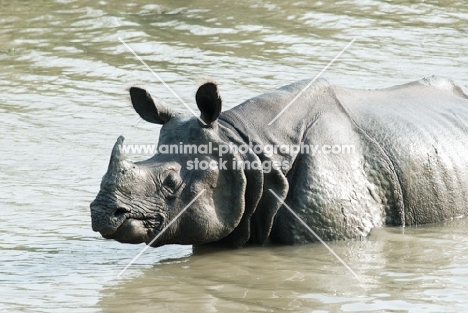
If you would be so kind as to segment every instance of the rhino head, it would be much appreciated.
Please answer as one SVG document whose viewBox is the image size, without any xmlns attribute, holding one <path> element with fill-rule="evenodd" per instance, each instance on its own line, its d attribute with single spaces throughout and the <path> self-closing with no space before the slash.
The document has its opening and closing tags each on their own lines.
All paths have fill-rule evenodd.
<svg viewBox="0 0 468 313">
<path fill-rule="evenodd" d="M 247 171 L 233 167 L 234 160 L 256 159 L 256 155 L 247 153 L 243 155 L 230 151 L 220 156 L 215 147 L 233 140 L 236 136 L 234 132 L 217 121 L 221 111 L 221 101 L 216 84 L 210 82 L 203 85 L 198 89 L 196 96 L 197 105 L 201 113 L 200 118 L 185 115 L 173 111 L 161 101 L 155 100 L 143 89 L 132 87 L 130 93 L 133 106 L 139 115 L 147 121 L 162 125 L 158 146 L 175 144 L 181 146 L 211 144 L 213 153 L 196 154 L 192 153 L 163 154 L 159 153 L 147 160 L 135 163 L 125 160 L 122 151 L 124 137 L 119 137 L 114 146 L 107 171 L 102 180 L 99 193 L 90 206 L 93 230 L 99 232 L 105 238 L 127 243 L 150 243 L 157 235 L 157 239 L 151 245 L 155 247 L 167 244 L 201 244 L 220 241 L 227 241 L 234 246 L 243 246 L 251 237 L 251 221 L 253 213 L 257 209 L 264 190 L 264 177 L 261 171 Z M 198 169 L 188 165 L 197 158 L 220 166 Z M 270 214 L 266 227 L 260 228 L 262 241 L 270 230 L 274 214 Z M 271 207 L 270 201 L 264 201 L 263 207 Z M 178 216 L 185 207 L 186 211 Z"/>
</svg>

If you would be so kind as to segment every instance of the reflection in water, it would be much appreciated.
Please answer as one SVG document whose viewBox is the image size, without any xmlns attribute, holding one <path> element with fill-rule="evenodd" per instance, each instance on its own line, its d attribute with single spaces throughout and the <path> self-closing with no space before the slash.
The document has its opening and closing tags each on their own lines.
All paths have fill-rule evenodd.
<svg viewBox="0 0 468 313">
<path fill-rule="evenodd" d="M 283 311 L 310 312 L 310 308 L 337 311 L 355 311 L 404 310 L 438 312 L 457 312 L 466 307 L 464 300 L 464 287 L 459 282 L 468 283 L 467 271 L 459 269 L 467 264 L 466 250 L 468 239 L 464 231 L 468 223 L 465 219 L 437 226 L 401 229 L 397 228 L 377 229 L 371 237 L 363 241 L 331 243 L 332 248 L 360 275 L 357 281 L 324 247 L 317 243 L 304 246 L 286 247 L 281 246 L 253 247 L 235 250 L 216 250 L 196 252 L 189 257 L 163 261 L 133 278 L 125 279 L 115 286 L 102 290 L 99 305 L 106 312 L 119 312 L 137 308 L 138 312 L 186 312 L 240 312 L 249 310 L 271 312 Z M 464 274 L 465 278 L 448 276 Z M 455 241 L 460 241 L 454 246 L 446 246 Z"/>
<path fill-rule="evenodd" d="M 116 38 L 121 37 L 195 110 L 194 95 L 199 81 L 209 75 L 219 82 L 225 107 L 230 108 L 253 96 L 297 80 L 314 77 L 354 36 L 358 40 L 323 76 L 332 82 L 350 87 L 373 88 L 403 83 L 433 74 L 450 76 L 466 85 L 468 5 L 462 1 L 393 2 L 372 0 L 356 1 L 247 1 L 159 1 L 157 5 L 142 0 L 94 1 L 1 1 L 0 27 L 0 145 L 2 153 L 0 160 L 0 251 L 0 311 L 74 312 L 183 311 L 278 311 L 309 312 L 313 309 L 326 311 L 401 310 L 436 312 L 468 310 L 468 304 L 462 290 L 468 288 L 466 220 L 416 228 L 378 230 L 366 241 L 331 243 L 332 247 L 361 277 L 359 283 L 319 244 L 297 247 L 264 247 L 192 253 L 191 247 L 171 246 L 148 250 L 119 280 L 115 276 L 140 251 L 141 246 L 126 245 L 104 240 L 90 229 L 89 204 L 97 192 L 101 176 L 105 171 L 112 146 L 118 136 L 124 133 L 128 143 L 157 143 L 158 127 L 141 121 L 131 108 L 126 89 L 133 84 L 146 85 L 152 94 L 175 106 L 181 111 L 186 111 L 127 50 Z"/>
</svg>

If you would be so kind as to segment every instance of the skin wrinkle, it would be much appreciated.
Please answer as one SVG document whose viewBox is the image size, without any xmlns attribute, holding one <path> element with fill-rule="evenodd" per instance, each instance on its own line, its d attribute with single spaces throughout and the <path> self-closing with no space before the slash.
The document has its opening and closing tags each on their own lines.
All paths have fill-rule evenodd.
<svg viewBox="0 0 468 313">
<path fill-rule="evenodd" d="M 390 156 L 374 137 L 373 139 L 362 127 L 360 127 L 357 123 L 352 117 L 344 105 L 334 93 L 334 97 L 337 103 L 345 114 L 346 114 L 355 127 L 361 131 L 363 135 L 367 137 L 367 139 L 375 144 L 382 154 L 383 160 L 387 162 L 390 167 L 391 173 L 395 182 L 393 186 L 397 188 L 394 191 L 394 196 L 396 197 L 396 201 L 397 209 L 400 213 L 400 225 L 405 227 L 405 209 L 403 196 L 402 185 L 400 179 L 397 174 L 394 163 Z M 374 195 L 370 194 L 374 197 Z"/>
<path fill-rule="evenodd" d="M 466 142 L 467 130 L 460 121 L 466 120 L 467 112 L 466 97 L 458 92 L 459 88 L 451 80 L 438 77 L 431 77 L 417 82 L 385 89 L 365 91 L 340 88 L 341 95 L 347 100 L 346 105 L 351 107 L 354 117 L 367 132 L 379 142 L 391 159 L 405 195 L 405 203 L 406 225 L 431 223 L 452 218 L 455 215 L 463 214 L 463 203 L 466 203 L 466 187 L 467 177 L 458 174 L 465 171 Z M 444 168 L 452 162 L 454 169 L 450 171 L 451 180 L 443 179 Z M 432 143 L 437 143 L 441 155 L 433 155 Z M 451 191 L 456 191 L 455 195 L 451 195 Z M 453 120 L 447 117 L 453 115 Z"/>
<path fill-rule="evenodd" d="M 110 221 L 116 229 L 120 227 L 125 220 L 130 219 L 135 219 L 144 221 L 147 225 L 147 230 L 152 230 L 154 226 L 158 226 L 159 229 L 161 225 L 166 220 L 164 212 L 164 201 L 158 201 L 159 197 L 150 196 L 146 197 L 136 197 L 133 195 L 127 195 L 126 193 L 122 192 L 116 188 L 116 189 L 106 193 L 100 193 L 101 197 L 98 196 L 95 202 L 95 206 L 99 206 L 101 211 L 123 208 L 128 211 L 117 218 L 114 216 L 110 216 Z M 153 221 L 156 216 L 160 216 L 160 221 Z"/>
</svg>

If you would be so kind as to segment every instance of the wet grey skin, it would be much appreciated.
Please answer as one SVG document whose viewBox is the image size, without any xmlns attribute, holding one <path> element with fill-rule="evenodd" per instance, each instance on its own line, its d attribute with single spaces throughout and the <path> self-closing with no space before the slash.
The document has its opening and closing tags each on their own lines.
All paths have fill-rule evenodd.
<svg viewBox="0 0 468 313">
<path fill-rule="evenodd" d="M 231 143 L 238 145 L 251 143 L 255 145 L 312 145 L 319 148 L 317 153 L 269 153 L 249 151 L 232 151 L 221 156 L 213 149 L 213 154 L 157 154 L 145 161 L 133 163 L 124 159 L 122 152 L 123 137 L 119 137 L 113 149 L 108 169 L 102 180 L 100 191 L 91 205 L 92 228 L 104 237 L 126 243 L 148 243 L 157 235 L 203 190 L 203 194 L 151 244 L 155 247 L 167 244 L 194 244 L 219 243 L 234 247 L 271 242 L 286 244 L 301 244 L 316 240 L 269 190 L 281 198 L 324 240 L 343 240 L 367 237 L 373 228 L 386 225 L 405 226 L 438 222 L 467 215 L 468 209 L 468 90 L 449 79 L 434 76 L 403 85 L 377 90 L 360 90 L 331 85 L 325 80 L 315 81 L 271 126 L 267 125 L 310 81 L 300 81 L 250 99 L 227 111 L 221 113 L 221 100 L 216 83 L 208 82 L 199 87 L 196 97 L 202 123 L 197 117 L 177 112 L 162 102 L 153 98 L 143 89 L 132 87 L 129 92 L 136 112 L 146 121 L 162 125 L 158 146 L 171 144 L 200 145 L 211 143 L 213 147 Z M 276 162 L 283 166 L 270 169 L 234 167 L 238 160 L 249 162 Z M 190 169 L 188 164 L 195 159 L 225 163 L 225 168 Z M 322 147 L 334 147 L 334 153 L 325 153 Z M 339 147 L 353 147 L 352 151 L 339 151 Z"/>
</svg>

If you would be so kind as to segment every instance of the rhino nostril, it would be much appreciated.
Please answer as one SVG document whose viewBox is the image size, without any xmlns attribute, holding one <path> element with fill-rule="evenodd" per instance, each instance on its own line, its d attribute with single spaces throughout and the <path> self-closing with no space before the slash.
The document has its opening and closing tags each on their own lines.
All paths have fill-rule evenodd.
<svg viewBox="0 0 468 313">
<path fill-rule="evenodd" d="M 118 217 L 130 212 L 131 211 L 125 208 L 120 207 L 115 210 L 114 215 L 116 217 Z"/>
</svg>

